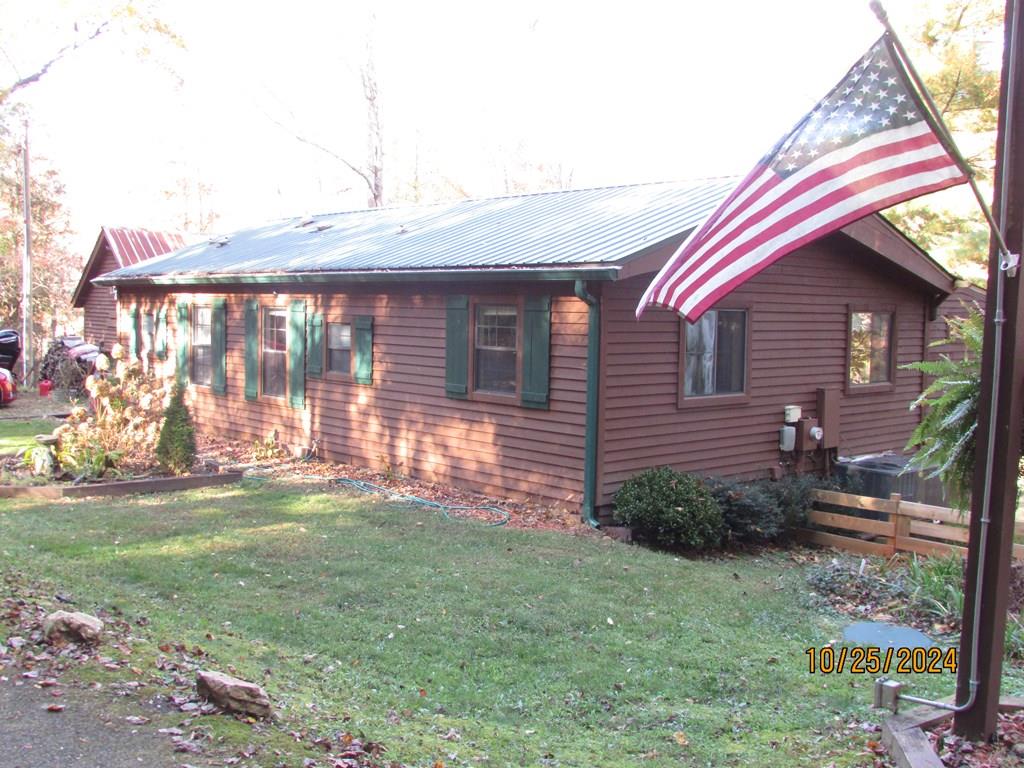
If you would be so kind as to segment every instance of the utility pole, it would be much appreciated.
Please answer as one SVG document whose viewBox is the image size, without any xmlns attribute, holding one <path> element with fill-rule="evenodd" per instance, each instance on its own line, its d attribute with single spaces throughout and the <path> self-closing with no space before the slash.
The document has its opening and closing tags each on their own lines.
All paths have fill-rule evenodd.
<svg viewBox="0 0 1024 768">
<path fill-rule="evenodd" d="M 23 369 L 22 384 L 27 387 L 34 367 L 32 295 L 31 220 L 31 205 L 28 127 L 27 119 L 24 124 L 23 165 L 23 205 L 24 227 L 24 249 L 22 267 L 22 357 Z"/>
<path fill-rule="evenodd" d="M 1019 269 L 1003 270 L 994 243 L 990 253 L 975 466 L 972 488 L 971 515 L 956 700 L 959 705 L 967 702 L 971 694 L 970 661 L 977 654 L 977 697 L 973 706 L 954 715 L 954 732 L 972 740 L 988 740 L 996 731 L 1013 544 L 1017 477 L 1020 454 L 1024 390 L 1024 280 Z M 1018 0 L 1007 0 L 997 139 L 994 214 L 1011 254 L 1021 254 L 1024 244 L 1024 99 L 1019 98 L 1024 70 L 1024 16 Z M 1001 342 L 997 349 L 995 327 L 1003 325 Z M 1002 314 L 997 311 L 1000 290 L 1002 294 Z M 1000 359 L 998 377 L 994 373 L 995 361 Z M 987 527 L 981 523 L 987 513 L 989 520 Z M 982 587 L 978 596 L 979 575 Z"/>
</svg>

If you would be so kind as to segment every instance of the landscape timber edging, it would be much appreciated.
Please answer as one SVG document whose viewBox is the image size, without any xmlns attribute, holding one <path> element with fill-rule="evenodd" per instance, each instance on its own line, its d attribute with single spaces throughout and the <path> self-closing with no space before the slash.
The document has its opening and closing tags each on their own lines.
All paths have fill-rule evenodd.
<svg viewBox="0 0 1024 768">
<path fill-rule="evenodd" d="M 54 484 L 35 486 L 0 486 L 0 498 L 30 498 L 54 500 L 64 498 L 76 498 L 96 496 L 114 496 L 184 490 L 230 484 L 242 480 L 244 472 L 232 472 L 213 474 L 193 475 L 177 477 L 146 478 L 93 484 L 71 485 L 60 485 Z"/>
<path fill-rule="evenodd" d="M 925 707 L 921 707 L 909 711 L 904 715 L 896 715 L 883 722 L 881 742 L 888 748 L 895 763 L 899 768 L 946 768 L 933 749 L 924 729 L 930 728 L 954 715 L 951 711 Z M 1015 697 L 1002 697 L 999 704 L 999 711 L 1009 711 L 1024 709 L 1024 699 Z M 950 697 L 944 701 L 952 704 L 954 698 Z"/>
</svg>

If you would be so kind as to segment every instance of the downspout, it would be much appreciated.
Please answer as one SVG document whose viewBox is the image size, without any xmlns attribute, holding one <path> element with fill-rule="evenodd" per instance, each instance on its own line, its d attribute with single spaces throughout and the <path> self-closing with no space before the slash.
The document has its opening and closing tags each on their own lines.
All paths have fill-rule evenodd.
<svg viewBox="0 0 1024 768">
<path fill-rule="evenodd" d="M 597 472 L 597 456 L 598 408 L 600 365 L 600 300 L 588 292 L 585 280 L 577 279 L 574 285 L 575 296 L 588 305 L 588 338 L 587 355 L 584 482 L 582 510 L 582 519 L 593 528 L 600 527 L 595 515 L 595 508 Z"/>
</svg>

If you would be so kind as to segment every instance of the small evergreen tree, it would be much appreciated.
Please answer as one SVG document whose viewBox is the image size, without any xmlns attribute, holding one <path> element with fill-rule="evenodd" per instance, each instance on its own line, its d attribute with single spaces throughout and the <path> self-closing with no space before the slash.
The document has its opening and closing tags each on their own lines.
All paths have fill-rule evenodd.
<svg viewBox="0 0 1024 768">
<path fill-rule="evenodd" d="M 195 432 L 191 417 L 184 400 L 184 391 L 180 385 L 174 385 L 171 401 L 165 412 L 165 417 L 156 450 L 156 457 L 161 467 L 178 475 L 187 473 L 195 462 L 196 454 Z"/>
</svg>

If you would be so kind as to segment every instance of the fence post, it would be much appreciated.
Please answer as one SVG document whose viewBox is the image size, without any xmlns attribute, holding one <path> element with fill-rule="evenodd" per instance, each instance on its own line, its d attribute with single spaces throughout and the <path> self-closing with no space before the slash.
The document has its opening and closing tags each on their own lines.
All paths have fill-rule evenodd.
<svg viewBox="0 0 1024 768">
<path fill-rule="evenodd" d="M 897 493 L 892 493 L 888 499 L 895 504 L 894 509 L 891 515 L 894 526 L 893 549 L 893 554 L 901 550 L 900 541 L 902 539 L 909 538 L 911 518 L 902 514 L 900 510 L 901 494 Z"/>
</svg>

